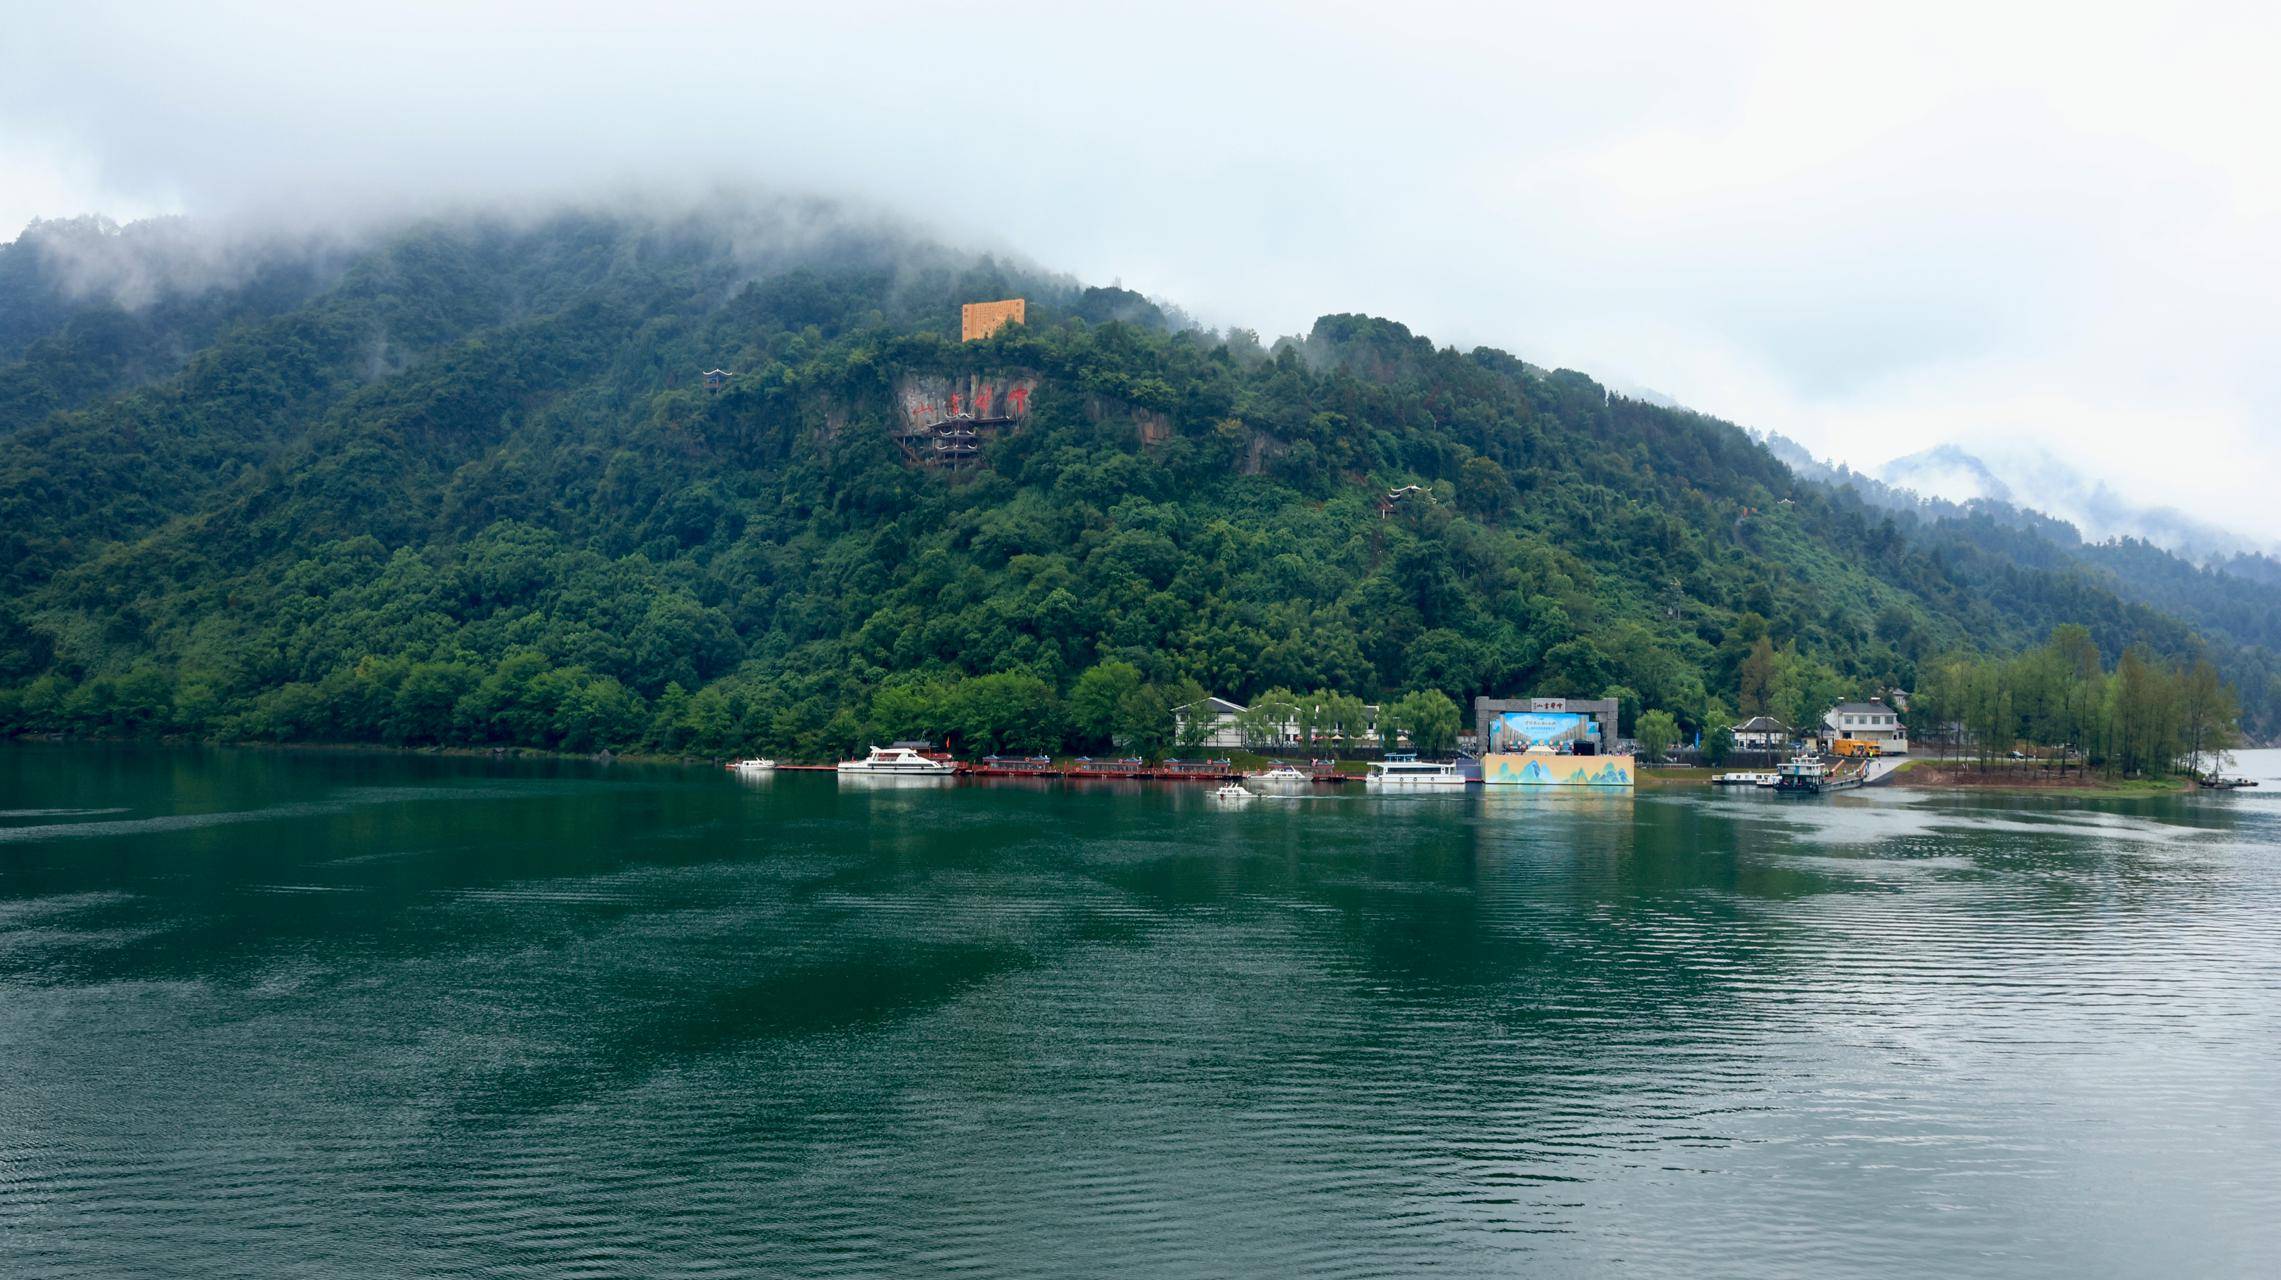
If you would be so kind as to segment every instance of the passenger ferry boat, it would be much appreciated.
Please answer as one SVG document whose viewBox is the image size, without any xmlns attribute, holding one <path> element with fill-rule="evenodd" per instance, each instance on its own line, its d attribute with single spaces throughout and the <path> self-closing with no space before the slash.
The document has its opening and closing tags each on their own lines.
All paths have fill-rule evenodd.
<svg viewBox="0 0 2281 1280">
<path fill-rule="evenodd" d="M 908 747 L 872 747 L 865 759 L 839 762 L 835 767 L 837 773 L 845 775 L 880 775 L 926 777 L 949 776 L 955 773 L 955 765 L 947 760 L 937 760 Z"/>
<path fill-rule="evenodd" d="M 1859 762 L 1848 768 L 1842 763 L 1833 770 L 1816 756 L 1802 753 L 1778 766 L 1775 786 L 1778 791 L 1811 794 L 1856 788 L 1864 784 L 1867 779 Z"/>
<path fill-rule="evenodd" d="M 1778 765 L 1776 789 L 1785 792 L 1819 793 L 1822 789 L 1827 767 L 1818 757 L 1802 753 Z"/>
<path fill-rule="evenodd" d="M 1752 771 L 1731 771 L 1714 776 L 1711 780 L 1713 786 L 1774 786 L 1777 774 Z"/>
<path fill-rule="evenodd" d="M 768 758 L 750 758 L 730 762 L 725 766 L 728 770 L 742 774 L 769 772 L 774 771 L 777 767 L 776 761 Z"/>
<path fill-rule="evenodd" d="M 1380 761 L 1371 763 L 1364 782 L 1367 787 L 1398 789 L 1436 787 L 1462 787 L 1467 781 L 1454 762 L 1419 761 L 1413 753 L 1388 754 Z"/>
</svg>

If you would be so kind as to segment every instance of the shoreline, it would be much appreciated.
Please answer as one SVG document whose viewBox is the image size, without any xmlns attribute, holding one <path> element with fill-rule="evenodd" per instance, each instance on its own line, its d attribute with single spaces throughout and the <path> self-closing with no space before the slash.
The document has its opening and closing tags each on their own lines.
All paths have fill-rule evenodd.
<svg viewBox="0 0 2281 1280">
<path fill-rule="evenodd" d="M 0 741 L 65 745 L 147 746 L 347 755 L 364 754 L 437 758 L 567 762 L 722 769 L 726 761 L 702 755 L 631 752 L 574 753 L 521 746 L 396 746 L 374 743 L 224 741 L 176 736 L 122 738 L 56 734 L 14 734 Z M 1943 758 L 1911 757 L 1868 785 L 1957 793 L 2064 796 L 2095 799 L 2138 798 L 2192 794 L 2198 790 L 2190 778 L 2119 779 L 2084 773 L 2053 780 L 2003 775 L 2017 766 L 1999 765 L 1987 770 Z M 1707 786 L 1720 769 L 1697 765 L 1639 766 L 1633 790 L 1679 790 Z M 1275 758 L 1234 751 L 1238 768 L 1256 767 Z M 1359 778 L 1367 762 L 1340 759 L 1339 774 Z"/>
<path fill-rule="evenodd" d="M 1918 757 L 1905 760 L 1871 785 L 1903 786 L 1914 789 L 2023 795 L 2060 795 L 2093 798 L 2136 798 L 2194 793 L 2197 789 L 2191 778 L 2116 778 L 2087 773 L 2052 775 L 2031 765 L 2001 764 L 1988 768 L 1944 758 Z"/>
<path fill-rule="evenodd" d="M 711 757 L 685 754 L 667 755 L 637 752 L 573 753 L 532 747 L 402 746 L 377 743 L 317 742 L 226 741 L 182 736 L 138 737 L 112 737 L 37 733 L 0 736 L 0 742 L 56 745 L 165 747 L 347 755 L 356 754 L 444 758 L 574 762 L 605 765 L 618 763 L 721 768 L 725 762 Z"/>
</svg>

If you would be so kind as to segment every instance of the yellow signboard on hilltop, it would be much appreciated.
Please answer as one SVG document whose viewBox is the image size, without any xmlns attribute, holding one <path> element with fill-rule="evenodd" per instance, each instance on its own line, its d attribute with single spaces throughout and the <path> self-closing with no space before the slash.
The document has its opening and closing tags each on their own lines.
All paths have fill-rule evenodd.
<svg viewBox="0 0 2281 1280">
<path fill-rule="evenodd" d="M 962 341 L 972 341 L 987 337 L 1006 325 L 1026 323 L 1026 299 L 1015 299 L 965 304 L 962 308 Z"/>
</svg>

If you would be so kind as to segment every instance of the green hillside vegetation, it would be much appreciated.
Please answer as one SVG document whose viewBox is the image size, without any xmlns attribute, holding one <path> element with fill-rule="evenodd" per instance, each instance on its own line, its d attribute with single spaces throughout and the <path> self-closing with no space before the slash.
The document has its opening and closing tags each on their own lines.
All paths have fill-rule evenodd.
<svg viewBox="0 0 2281 1280">
<path fill-rule="evenodd" d="M 1581 373 L 1538 373 L 1503 351 L 1441 349 L 1390 320 L 1339 314 L 1276 344 L 1195 330 L 1141 298 L 863 231 L 812 235 L 762 250 L 707 217 L 663 221 L 588 213 L 532 224 L 424 224 L 365 249 L 298 295 L 274 282 L 218 287 L 134 321 L 193 349 L 175 365 L 120 367 L 116 350 L 72 334 L 115 303 L 67 299 L 21 261 L 36 241 L 0 249 L 0 332 L 16 335 L 0 385 L 22 388 L 0 430 L 0 731 L 826 757 L 898 735 L 946 734 L 966 750 L 1176 749 L 1169 710 L 1208 691 L 1241 700 L 1298 689 L 1395 705 L 1408 694 L 1617 694 L 1629 719 L 1660 710 L 1682 736 L 1762 708 L 1798 723 L 1832 697 L 1914 686 L 1949 654 L 2012 655 L 2072 622 L 2111 663 L 2132 647 L 2191 664 L 2205 639 L 2071 563 L 2046 567 L 1900 521 L 1791 472 L 1735 426 L 1610 395 Z M 960 474 L 913 465 L 889 432 L 901 377 L 1034 374 L 1032 412 Z M 1028 296 L 1032 322 L 973 344 L 955 341 L 959 302 Z M 2247 696 L 2252 723 L 2273 724 L 2264 687 Z M 1412 483 L 1427 491 L 1381 513 L 1381 496 Z M 737 376 L 711 391 L 696 376 L 718 364 Z"/>
</svg>

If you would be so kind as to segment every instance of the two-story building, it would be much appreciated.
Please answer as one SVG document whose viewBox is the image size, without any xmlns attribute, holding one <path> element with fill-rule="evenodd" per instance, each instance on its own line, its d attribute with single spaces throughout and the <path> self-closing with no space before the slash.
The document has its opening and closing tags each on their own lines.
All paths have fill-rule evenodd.
<svg viewBox="0 0 2281 1280">
<path fill-rule="evenodd" d="M 1881 699 L 1872 699 L 1866 702 L 1842 701 L 1823 715 L 1823 737 L 1827 743 L 1849 739 L 1874 743 L 1883 754 L 1905 754 L 1908 749 L 1907 733 L 1896 710 Z"/>
<path fill-rule="evenodd" d="M 1217 696 L 1210 696 L 1197 702 L 1183 705 L 1174 709 L 1176 735 L 1185 741 L 1192 723 L 1200 720 L 1209 722 L 1210 728 L 1197 745 L 1214 748 L 1239 748 L 1245 745 L 1237 717 L 1246 710 L 1245 706 Z"/>
<path fill-rule="evenodd" d="M 1296 748 L 1377 746 L 1378 705 L 1364 704 L 1361 732 L 1351 738 L 1318 730 L 1309 738 L 1297 709 L 1279 725 L 1270 727 L 1265 742 L 1246 742 L 1243 717 L 1248 708 L 1216 695 L 1174 709 L 1176 735 L 1185 739 L 1191 725 L 1199 721 L 1208 721 L 1210 726 L 1199 743 L 1201 747 L 1234 749 L 1254 746 L 1271 750 Z"/>
</svg>

